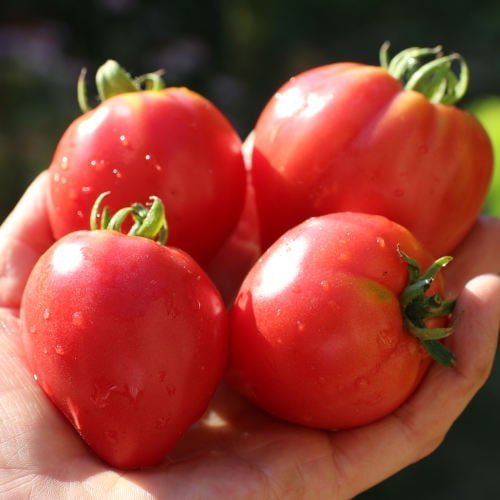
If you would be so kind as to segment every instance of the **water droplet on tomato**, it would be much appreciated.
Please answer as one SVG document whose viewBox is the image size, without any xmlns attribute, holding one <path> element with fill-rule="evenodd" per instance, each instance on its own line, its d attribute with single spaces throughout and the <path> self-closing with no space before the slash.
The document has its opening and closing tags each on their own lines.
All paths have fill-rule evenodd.
<svg viewBox="0 0 500 500">
<path fill-rule="evenodd" d="M 107 161 L 105 160 L 95 160 L 95 159 L 90 161 L 90 166 L 94 168 L 97 171 L 102 171 L 107 165 Z"/>
<path fill-rule="evenodd" d="M 381 348 L 384 349 L 390 349 L 394 347 L 395 343 L 395 338 L 388 330 L 384 330 L 379 333 L 379 334 L 377 338 L 378 343 Z"/>
<path fill-rule="evenodd" d="M 110 401 L 110 397 L 112 393 L 117 391 L 118 387 L 115 385 L 102 387 L 96 384 L 92 393 L 90 397 L 94 404 L 99 408 L 103 408 L 109 405 Z"/>
<path fill-rule="evenodd" d="M 43 354 L 48 354 L 48 349 L 49 348 L 45 347 L 43 349 Z"/>
<path fill-rule="evenodd" d="M 52 178 L 53 180 L 53 182 L 58 183 L 60 179 L 60 174 L 57 172 L 55 172 Z"/>
<path fill-rule="evenodd" d="M 138 396 L 140 392 L 140 391 L 139 387 L 130 385 L 128 387 L 128 394 L 131 398 L 135 400 Z"/>
<path fill-rule="evenodd" d="M 60 355 L 64 355 L 65 352 L 63 346 L 59 345 L 56 345 L 54 349 L 57 354 Z"/>
<path fill-rule="evenodd" d="M 37 374 L 35 372 L 33 375 L 33 379 L 36 381 L 38 381 L 39 378 Z"/>
<path fill-rule="evenodd" d="M 67 156 L 63 156 L 61 159 L 60 165 L 61 169 L 66 170 L 69 168 L 69 160 Z"/>
<path fill-rule="evenodd" d="M 84 186 L 81 188 L 81 192 L 86 194 L 91 192 L 92 191 L 92 187 L 90 186 Z"/>
<path fill-rule="evenodd" d="M 302 332 L 303 330 L 304 332 L 305 326 L 304 322 L 303 322 L 299 320 L 298 319 L 296 323 L 298 331 Z"/>
<path fill-rule="evenodd" d="M 129 139 L 123 134 L 119 136 L 120 143 L 125 147 L 130 148 L 131 148 L 131 144 Z"/>
<path fill-rule="evenodd" d="M 365 389 L 369 386 L 369 382 L 367 378 L 363 377 L 359 377 L 356 381 L 356 387 L 359 389 Z"/>
<path fill-rule="evenodd" d="M 84 320 L 82 312 L 78 311 L 77 311 L 72 314 L 72 321 L 73 325 L 79 328 L 82 328 L 84 325 Z"/>
<path fill-rule="evenodd" d="M 104 433 L 106 438 L 110 443 L 115 444 L 117 443 L 118 439 L 118 435 L 116 431 L 108 429 Z"/>
<path fill-rule="evenodd" d="M 37 329 L 36 325 L 32 325 L 29 329 L 29 331 L 31 334 L 35 334 L 37 333 Z"/>
<path fill-rule="evenodd" d="M 83 211 L 79 210 L 76 213 L 79 218 L 83 218 L 84 216 Z"/>
<path fill-rule="evenodd" d="M 376 243 L 382 248 L 384 248 L 386 246 L 386 242 L 385 242 L 384 238 L 380 237 L 376 237 Z"/>
<path fill-rule="evenodd" d="M 122 173 L 117 169 L 115 167 L 112 171 L 112 172 L 118 179 L 122 178 Z"/>
<path fill-rule="evenodd" d="M 171 419 L 171 415 L 169 414 L 167 414 L 163 416 L 156 419 L 155 423 L 155 427 L 158 429 L 162 429 L 166 427 Z"/>
<path fill-rule="evenodd" d="M 320 283 L 321 288 L 326 291 L 328 291 L 330 288 L 330 284 L 328 280 L 322 280 Z"/>
<path fill-rule="evenodd" d="M 45 309 L 43 313 L 43 317 L 45 320 L 49 320 L 50 318 L 50 310 L 49 308 L 45 308 Z"/>
</svg>

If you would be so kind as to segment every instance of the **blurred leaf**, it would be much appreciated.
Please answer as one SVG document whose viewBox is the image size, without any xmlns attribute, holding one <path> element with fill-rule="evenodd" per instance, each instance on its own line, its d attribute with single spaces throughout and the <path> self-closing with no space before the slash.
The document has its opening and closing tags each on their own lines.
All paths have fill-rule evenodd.
<svg viewBox="0 0 500 500">
<path fill-rule="evenodd" d="M 488 196 L 484 207 L 484 211 L 493 215 L 500 216 L 500 96 L 492 96 L 477 99 L 469 105 L 469 110 L 477 117 L 484 127 L 489 135 L 493 146 L 495 161 L 494 175 Z"/>
</svg>

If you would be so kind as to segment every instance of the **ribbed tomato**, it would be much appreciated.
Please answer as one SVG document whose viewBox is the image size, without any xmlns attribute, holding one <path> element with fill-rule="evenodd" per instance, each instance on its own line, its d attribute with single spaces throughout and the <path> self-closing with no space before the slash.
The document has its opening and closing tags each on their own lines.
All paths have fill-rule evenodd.
<svg viewBox="0 0 500 500">
<path fill-rule="evenodd" d="M 484 201 L 492 171 L 492 148 L 485 130 L 473 116 L 453 105 L 463 94 L 467 83 L 467 66 L 457 55 L 441 57 L 436 49 L 407 49 L 388 62 L 384 54 L 384 67 L 355 63 L 337 63 L 311 69 L 291 79 L 276 92 L 264 109 L 255 126 L 255 141 L 251 167 L 263 244 L 266 248 L 285 231 L 309 217 L 339 211 L 352 211 L 380 214 L 405 226 L 436 256 L 448 253 L 460 242 L 471 227 Z M 458 58 L 463 65 L 459 80 L 452 71 L 453 61 Z"/>
</svg>

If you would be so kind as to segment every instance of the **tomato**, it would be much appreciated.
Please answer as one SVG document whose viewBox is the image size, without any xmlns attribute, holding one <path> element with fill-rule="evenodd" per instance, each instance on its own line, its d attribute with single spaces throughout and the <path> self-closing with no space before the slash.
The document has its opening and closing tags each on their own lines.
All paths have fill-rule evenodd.
<svg viewBox="0 0 500 500">
<path fill-rule="evenodd" d="M 227 314 L 220 295 L 201 267 L 185 252 L 141 236 L 129 236 L 116 231 L 103 230 L 87 231 L 81 230 L 62 237 L 42 256 L 30 275 L 22 301 L 23 342 L 30 367 L 41 388 L 96 453 L 112 466 L 127 469 L 149 466 L 160 462 L 190 425 L 202 415 L 222 375 L 227 357 Z"/>
<path fill-rule="evenodd" d="M 274 415 L 298 424 L 325 429 L 349 428 L 372 422 L 392 412 L 412 394 L 428 370 L 433 357 L 444 364 L 453 365 L 453 356 L 437 339 L 449 335 L 452 330 L 445 325 L 454 302 L 442 301 L 443 283 L 436 271 L 450 259 L 439 259 L 433 266 L 431 256 L 407 229 L 381 216 L 352 213 L 336 213 L 309 219 L 286 233 L 267 250 L 245 278 L 230 312 L 230 348 L 227 380 L 237 390 L 256 404 Z M 419 266 L 429 269 L 419 277 Z"/>
<path fill-rule="evenodd" d="M 251 172 L 247 171 L 247 186 L 244 205 L 240 218 L 234 230 L 213 258 L 206 267 L 207 272 L 221 293 L 227 305 L 231 304 L 245 276 L 261 254 L 261 247 L 259 239 L 258 220 L 255 202 L 255 195 L 250 176 Z M 252 148 L 252 136 L 249 136 L 242 147 L 245 165 L 249 165 Z"/>
<path fill-rule="evenodd" d="M 292 78 L 278 90 L 264 108 L 254 128 L 255 140 L 252 162 L 252 172 L 263 245 L 267 247 L 286 230 L 312 216 L 342 211 L 364 212 L 382 215 L 405 226 L 435 255 L 449 254 L 471 228 L 485 198 L 491 175 L 493 161 L 490 141 L 484 129 L 472 115 L 451 104 L 462 95 L 466 84 L 466 67 L 463 61 L 460 80 L 456 87 L 452 85 L 457 79 L 451 69 L 454 56 L 441 57 L 426 63 L 426 58 L 433 55 L 433 49 L 409 49 L 394 58 L 387 68 L 355 63 L 336 63 L 314 68 Z"/>
<path fill-rule="evenodd" d="M 99 193 L 110 190 L 109 205 L 112 211 L 142 199 L 146 199 L 153 190 L 165 203 L 171 235 L 170 244 L 186 251 L 201 263 L 208 262 L 234 228 L 242 209 L 245 191 L 245 171 L 241 151 L 241 140 L 224 115 L 210 102 L 200 95 L 185 88 L 170 88 L 133 91 L 132 79 L 125 87 L 125 93 L 119 93 L 123 88 L 121 77 L 127 83 L 127 75 L 118 67 L 106 80 L 102 70 L 117 64 L 109 60 L 98 73 L 107 85 L 101 93 L 103 101 L 94 109 L 83 114 L 70 125 L 61 138 L 50 166 L 51 178 L 49 201 L 50 220 L 56 239 L 72 231 L 87 228 L 91 208 L 94 200 Z"/>
</svg>

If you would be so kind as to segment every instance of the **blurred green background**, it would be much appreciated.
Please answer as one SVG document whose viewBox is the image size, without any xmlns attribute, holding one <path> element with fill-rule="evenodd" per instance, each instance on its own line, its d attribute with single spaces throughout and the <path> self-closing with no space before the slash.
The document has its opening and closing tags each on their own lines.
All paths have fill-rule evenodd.
<svg viewBox="0 0 500 500">
<path fill-rule="evenodd" d="M 211 0 L 88 0 L 82 3 L 59 0 L 1 2 L 0 13 L 0 221 L 5 217 L 34 176 L 49 164 L 58 139 L 66 127 L 79 113 L 76 98 L 76 81 L 81 67 L 86 66 L 91 74 L 108 58 L 115 58 L 135 76 L 162 67 L 168 85 L 187 85 L 210 99 L 229 117 L 243 138 L 251 130 L 261 108 L 276 89 L 295 73 L 317 65 L 344 60 L 378 64 L 378 50 L 383 41 L 390 39 L 394 52 L 415 45 L 424 46 L 443 45 L 447 53 L 457 51 L 467 59 L 471 74 L 469 90 L 460 105 L 476 114 L 490 133 L 496 150 L 500 151 L 500 6 L 499 0 L 453 1 L 422 0 L 415 2 L 360 0 Z M 450 432 L 445 442 L 435 454 L 364 494 L 359 498 L 500 499 L 500 408 L 500 367 L 498 361 L 491 379 Z M 500 176 L 498 171 L 484 210 L 500 215 Z"/>
</svg>

